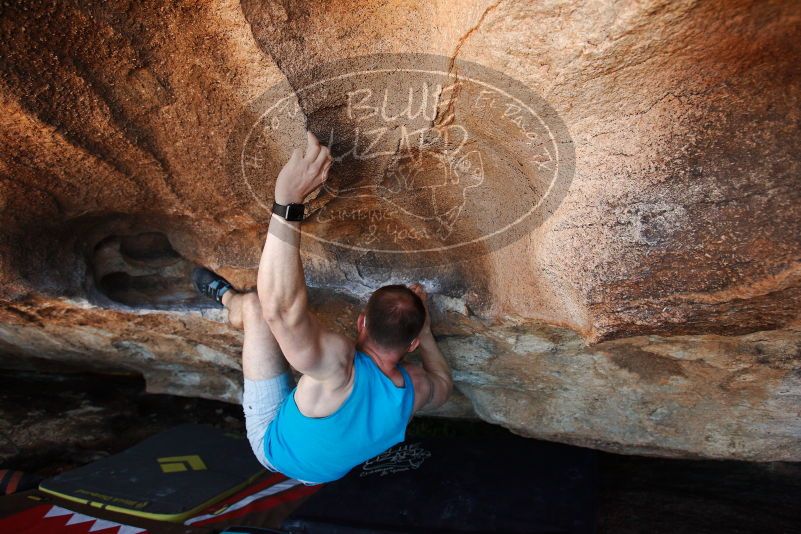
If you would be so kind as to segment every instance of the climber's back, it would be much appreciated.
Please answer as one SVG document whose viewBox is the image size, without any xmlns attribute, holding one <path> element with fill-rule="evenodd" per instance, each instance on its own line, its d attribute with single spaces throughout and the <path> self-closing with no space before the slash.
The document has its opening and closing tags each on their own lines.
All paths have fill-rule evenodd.
<svg viewBox="0 0 801 534">
<path fill-rule="evenodd" d="M 451 390 L 450 373 L 432 336 L 422 288 L 393 285 L 376 289 L 358 318 L 356 341 L 320 328 L 317 342 L 301 334 L 289 335 L 290 328 L 267 315 L 269 324 L 290 363 L 303 374 L 296 388 L 286 397 L 265 435 L 263 453 L 270 467 L 296 479 L 311 483 L 327 482 L 344 476 L 351 468 L 404 440 L 406 427 L 413 413 L 424 406 L 442 404 Z M 424 367 L 402 362 L 406 354 L 419 347 Z M 317 318 L 308 319 L 318 326 Z"/>
<path fill-rule="evenodd" d="M 320 417 L 311 417 L 301 412 L 295 399 L 296 392 L 300 393 L 304 386 L 316 386 L 302 379 L 300 385 L 288 397 L 268 429 L 265 440 L 265 456 L 276 469 L 290 477 L 319 482 L 327 482 L 342 477 L 352 468 L 404 440 L 407 425 L 413 413 L 415 395 L 412 380 L 403 366 L 397 366 L 403 377 L 403 386 L 397 386 L 381 370 L 368 354 L 356 350 L 349 396 L 331 414 Z"/>
</svg>

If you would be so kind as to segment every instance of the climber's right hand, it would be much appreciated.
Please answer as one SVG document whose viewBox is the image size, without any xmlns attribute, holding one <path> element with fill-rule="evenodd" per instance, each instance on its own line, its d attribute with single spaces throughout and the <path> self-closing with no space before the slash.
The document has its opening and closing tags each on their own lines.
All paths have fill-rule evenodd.
<svg viewBox="0 0 801 534">
<path fill-rule="evenodd" d="M 326 179 L 333 160 L 327 147 L 321 145 L 312 132 L 307 132 L 307 144 L 305 152 L 299 148 L 294 150 L 289 160 L 281 170 L 276 181 L 274 200 L 280 204 L 298 204 L 303 203 L 305 198 L 323 184 Z"/>
</svg>

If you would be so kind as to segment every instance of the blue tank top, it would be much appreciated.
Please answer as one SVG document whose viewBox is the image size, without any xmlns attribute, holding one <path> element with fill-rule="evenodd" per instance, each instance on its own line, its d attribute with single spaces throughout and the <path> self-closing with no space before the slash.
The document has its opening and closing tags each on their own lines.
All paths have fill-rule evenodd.
<svg viewBox="0 0 801 534">
<path fill-rule="evenodd" d="M 342 477 L 357 465 L 379 454 L 405 439 L 405 430 L 413 412 L 414 388 L 408 373 L 402 366 L 398 366 L 404 378 L 404 387 L 398 387 L 383 373 L 369 356 L 356 350 L 354 361 L 354 382 L 351 393 L 337 410 L 329 416 L 319 418 L 305 417 L 298 409 L 294 396 L 297 388 L 293 389 L 284 401 L 277 415 L 269 425 L 264 439 L 264 452 L 269 462 L 286 476 L 311 482 L 329 482 Z"/>
</svg>

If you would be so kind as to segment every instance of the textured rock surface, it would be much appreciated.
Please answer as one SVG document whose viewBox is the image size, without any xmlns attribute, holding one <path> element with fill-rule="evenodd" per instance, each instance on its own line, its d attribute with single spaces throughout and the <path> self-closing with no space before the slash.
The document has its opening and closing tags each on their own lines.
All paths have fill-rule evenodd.
<svg viewBox="0 0 801 534">
<path fill-rule="evenodd" d="M 209 265 L 244 287 L 252 286 L 264 232 L 271 174 L 254 194 L 227 169 L 227 143 L 246 106 L 277 83 L 301 84 L 301 73 L 322 62 L 375 53 L 424 53 L 442 55 L 444 67 L 458 77 L 459 59 L 485 65 L 519 81 L 554 107 L 569 130 L 575 152 L 575 174 L 565 197 L 549 218 L 502 249 L 433 267 L 401 267 L 368 254 L 344 259 L 335 254 L 308 257 L 310 283 L 326 288 L 314 297 L 325 319 L 344 331 L 351 326 L 359 298 L 386 282 L 423 280 L 437 296 L 437 325 L 461 390 L 480 416 L 525 434 L 616 450 L 651 454 L 801 460 L 801 337 L 798 330 L 801 305 L 801 62 L 801 7 L 795 2 L 646 2 L 637 4 L 484 2 L 383 3 L 360 8 L 337 2 L 216 2 L 203 3 L 113 2 L 4 4 L 0 21 L 0 348 L 4 366 L 18 366 L 31 357 L 143 372 L 151 390 L 235 400 L 239 396 L 239 334 L 225 327 L 223 315 L 193 298 L 186 275 L 194 264 Z M 264 152 L 265 168 L 278 168 L 305 124 L 327 126 L 327 112 L 303 109 L 281 143 Z M 480 130 L 482 143 L 501 151 L 506 140 L 490 125 Z M 337 180 L 355 179 L 360 170 L 342 170 Z"/>
</svg>

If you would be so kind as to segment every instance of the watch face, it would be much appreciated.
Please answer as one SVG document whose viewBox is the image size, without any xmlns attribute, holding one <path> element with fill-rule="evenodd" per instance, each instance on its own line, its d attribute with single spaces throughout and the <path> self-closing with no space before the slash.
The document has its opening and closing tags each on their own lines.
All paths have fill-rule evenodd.
<svg viewBox="0 0 801 534">
<path fill-rule="evenodd" d="M 287 207 L 286 216 L 286 220 L 299 221 L 303 219 L 304 213 L 304 204 L 289 204 Z"/>
</svg>

